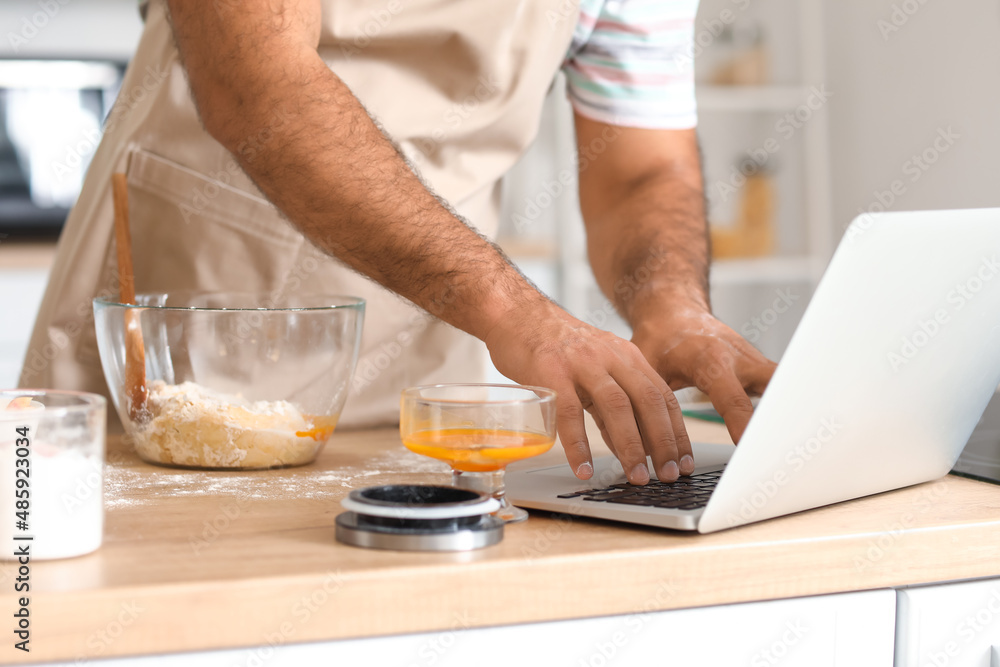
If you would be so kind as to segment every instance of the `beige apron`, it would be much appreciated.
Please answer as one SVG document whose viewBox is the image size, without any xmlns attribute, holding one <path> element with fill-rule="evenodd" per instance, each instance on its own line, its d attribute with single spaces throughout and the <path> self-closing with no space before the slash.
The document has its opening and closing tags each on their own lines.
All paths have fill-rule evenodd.
<svg viewBox="0 0 1000 667">
<path fill-rule="evenodd" d="M 347 427 L 396 422 L 400 389 L 415 384 L 482 380 L 488 358 L 484 346 L 319 252 L 265 200 L 227 151 L 201 129 L 174 44 L 162 0 L 152 0 L 147 9 L 146 28 L 78 200 L 67 222 L 22 373 L 21 386 L 68 388 L 107 394 L 96 345 L 91 304 L 94 295 L 117 295 L 110 182 L 112 171 L 127 169 L 137 292 L 197 289 L 291 293 L 298 291 L 359 295 L 368 300 L 361 353 L 353 386 L 341 423 Z M 488 236 L 496 233 L 499 210 L 499 180 L 535 137 L 544 97 L 567 49 L 577 17 L 576 0 L 323 0 L 320 54 L 399 143 L 432 188 Z M 277 107 L 271 123 L 239 148 L 248 157 L 274 140 L 273 132 L 289 121 Z"/>
</svg>

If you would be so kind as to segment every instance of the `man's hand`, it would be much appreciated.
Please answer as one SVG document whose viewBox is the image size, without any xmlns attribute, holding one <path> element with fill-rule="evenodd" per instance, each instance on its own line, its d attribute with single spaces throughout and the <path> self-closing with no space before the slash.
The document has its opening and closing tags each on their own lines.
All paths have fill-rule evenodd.
<svg viewBox="0 0 1000 667">
<path fill-rule="evenodd" d="M 589 409 L 609 435 L 633 482 L 644 483 L 649 479 L 644 457 L 650 453 L 663 479 L 674 479 L 690 451 L 677 405 L 669 389 L 633 344 L 575 320 L 544 297 L 514 268 L 500 250 L 455 215 L 425 187 L 347 87 L 316 53 L 321 18 L 318 0 L 246 0 L 210 4 L 202 0 L 168 0 L 174 33 L 200 115 L 208 132 L 230 150 L 268 198 L 313 242 L 345 263 L 452 324 L 486 341 L 500 370 L 516 381 L 554 388 L 558 393 L 558 428 L 574 470 L 585 479 L 593 473 L 582 413 Z M 250 156 L 239 148 L 247 136 L 257 136 L 269 123 L 275 108 L 282 108 L 288 120 L 273 129 L 273 139 Z"/>
<path fill-rule="evenodd" d="M 663 379 L 646 360 L 638 348 L 630 342 L 577 320 L 554 304 L 546 303 L 517 312 L 494 328 L 485 338 L 496 367 L 508 377 L 522 383 L 553 388 L 557 393 L 557 429 L 568 460 L 577 477 L 588 480 L 593 474 L 592 460 L 584 424 L 584 410 L 593 414 L 606 442 L 621 462 L 630 482 L 643 485 L 651 479 L 645 456 L 651 456 L 656 476 L 662 481 L 675 481 L 680 474 L 690 474 L 695 469 L 690 446 L 677 400 Z"/>
<path fill-rule="evenodd" d="M 752 415 L 752 406 L 748 396 L 762 394 L 775 370 L 776 365 L 762 355 L 737 333 L 704 310 L 691 306 L 686 308 L 677 307 L 657 318 L 650 318 L 638 324 L 631 339 L 673 390 L 694 386 L 707 394 L 724 421 L 734 442 L 739 441 Z"/>
<path fill-rule="evenodd" d="M 603 142 L 607 150 L 580 165 L 580 199 L 588 234 L 589 258 L 599 285 L 633 328 L 633 342 L 672 390 L 694 385 L 708 394 L 725 421 L 734 442 L 740 438 L 753 412 L 747 392 L 762 393 L 775 367 L 742 338 L 711 315 L 708 294 L 709 247 L 697 138 L 694 130 L 653 130 L 612 126 L 577 114 L 575 121 L 579 154 L 586 157 L 589 148 Z M 618 448 L 614 432 L 604 435 L 614 449 Z"/>
</svg>

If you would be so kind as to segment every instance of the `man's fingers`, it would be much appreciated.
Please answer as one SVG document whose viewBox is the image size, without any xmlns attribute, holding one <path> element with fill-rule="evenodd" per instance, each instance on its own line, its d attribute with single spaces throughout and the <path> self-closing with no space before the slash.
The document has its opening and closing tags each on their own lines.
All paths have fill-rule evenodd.
<svg viewBox="0 0 1000 667">
<path fill-rule="evenodd" d="M 584 409 L 572 386 L 557 391 L 556 407 L 557 423 L 557 431 L 569 464 L 575 475 L 580 479 L 585 480 L 590 478 L 593 474 L 594 468 L 584 422 Z"/>
<path fill-rule="evenodd" d="M 675 392 L 688 387 L 694 386 L 694 384 L 690 381 L 686 375 L 675 375 L 670 378 L 668 385 L 669 389 L 673 392 Z"/>
<path fill-rule="evenodd" d="M 651 457 L 658 480 L 669 482 L 676 481 L 680 474 L 680 459 L 682 452 L 679 452 L 678 437 L 682 435 L 687 442 L 682 416 L 677 405 L 677 411 L 672 414 L 668 404 L 668 396 L 676 406 L 676 401 L 665 382 L 650 368 L 648 374 L 640 370 L 631 371 L 620 379 L 620 383 L 629 395 L 633 405 L 635 418 L 639 425 L 645 452 Z M 687 451 L 682 453 L 690 454 L 690 446 L 688 440 Z"/>
<path fill-rule="evenodd" d="M 612 453 L 617 459 L 617 453 L 615 450 L 614 445 L 598 412 L 593 409 L 589 409 L 588 411 L 591 415 L 600 433 L 605 444 Z"/>
<path fill-rule="evenodd" d="M 743 374 L 743 384 L 753 395 L 762 395 L 769 383 L 777 367 L 775 363 L 765 359 L 762 363 L 753 365 L 753 367 Z"/>
<path fill-rule="evenodd" d="M 665 397 L 666 403 L 673 428 L 678 456 L 679 471 L 681 475 L 689 475 L 693 473 L 695 466 L 690 438 L 687 432 L 681 408 L 674 394 L 671 390 Z"/>
<path fill-rule="evenodd" d="M 723 419 L 732 438 L 734 443 L 738 443 L 753 413 L 753 408 L 750 400 L 742 384 L 736 376 L 730 374 L 715 379 L 709 387 L 700 387 L 709 397 L 716 410 Z"/>
<path fill-rule="evenodd" d="M 681 408 L 671 386 L 665 382 L 658 372 L 654 371 L 652 379 L 661 391 L 666 405 L 677 451 L 677 460 L 681 475 L 688 475 L 695 469 L 690 439 L 687 432 Z"/>
<path fill-rule="evenodd" d="M 634 484 L 646 484 L 650 478 L 646 462 L 646 453 L 636 421 L 632 401 L 624 389 L 608 375 L 605 380 L 590 394 L 611 439 L 614 443 L 616 454 L 624 469 L 628 480 Z"/>
</svg>

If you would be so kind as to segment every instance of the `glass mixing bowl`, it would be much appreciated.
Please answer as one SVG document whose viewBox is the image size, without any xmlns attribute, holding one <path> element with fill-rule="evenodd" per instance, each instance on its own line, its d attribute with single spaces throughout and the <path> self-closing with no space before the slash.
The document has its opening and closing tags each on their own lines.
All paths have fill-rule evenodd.
<svg viewBox="0 0 1000 667">
<path fill-rule="evenodd" d="M 135 306 L 98 298 L 94 300 L 95 323 L 101 362 L 115 408 L 139 456 L 147 462 L 176 467 L 218 469 L 263 469 L 312 463 L 333 432 L 346 399 L 357 360 L 364 316 L 364 299 L 324 294 L 282 297 L 277 305 L 270 294 L 201 292 L 137 295 Z M 130 341 L 144 350 L 145 398 L 133 401 L 126 390 L 126 343 Z M 127 332 L 127 321 L 138 322 L 141 338 Z"/>
</svg>

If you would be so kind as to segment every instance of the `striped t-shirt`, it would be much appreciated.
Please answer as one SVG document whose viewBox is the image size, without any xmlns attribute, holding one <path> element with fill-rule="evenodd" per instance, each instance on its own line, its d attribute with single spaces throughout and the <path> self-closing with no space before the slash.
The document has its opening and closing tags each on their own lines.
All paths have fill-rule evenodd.
<svg viewBox="0 0 1000 667">
<path fill-rule="evenodd" d="M 568 96 L 576 111 L 587 117 L 614 125 L 658 129 L 683 129 L 695 127 L 697 120 L 694 86 L 694 70 L 692 58 L 694 22 L 699 0 L 581 0 L 579 21 L 563 68 L 567 77 Z"/>
</svg>

